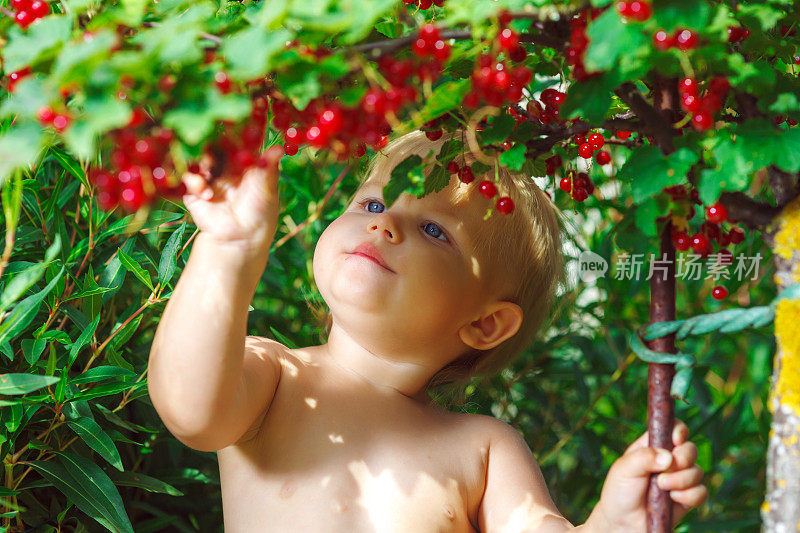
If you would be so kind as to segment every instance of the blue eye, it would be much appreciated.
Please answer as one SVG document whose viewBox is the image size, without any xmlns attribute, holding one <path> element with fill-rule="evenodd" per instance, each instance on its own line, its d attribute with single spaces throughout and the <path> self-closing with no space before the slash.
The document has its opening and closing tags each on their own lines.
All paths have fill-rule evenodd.
<svg viewBox="0 0 800 533">
<path fill-rule="evenodd" d="M 423 227 L 424 232 L 438 240 L 441 240 L 449 243 L 450 241 L 443 230 L 436 224 L 428 221 Z M 365 199 L 357 203 L 363 208 L 366 207 L 367 211 L 374 213 L 380 213 L 384 211 L 385 207 L 381 202 L 373 199 Z M 377 205 L 378 207 L 372 208 L 373 204 Z"/>
</svg>

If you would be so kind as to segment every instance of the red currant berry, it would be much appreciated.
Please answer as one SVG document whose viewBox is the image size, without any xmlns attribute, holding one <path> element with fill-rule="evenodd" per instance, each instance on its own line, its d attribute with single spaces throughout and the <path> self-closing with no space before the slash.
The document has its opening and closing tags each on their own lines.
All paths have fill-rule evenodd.
<svg viewBox="0 0 800 533">
<path fill-rule="evenodd" d="M 628 17 L 634 20 L 641 22 L 648 20 L 653 12 L 649 2 L 642 0 L 634 0 L 629 3 L 629 13 Z"/>
<path fill-rule="evenodd" d="M 617 131 L 616 135 L 619 139 L 624 140 L 628 139 L 631 135 L 631 131 L 618 130 L 620 131 Z"/>
<path fill-rule="evenodd" d="M 50 10 L 47 2 L 40 0 L 34 0 L 30 5 L 30 11 L 34 18 L 38 19 L 48 15 Z"/>
<path fill-rule="evenodd" d="M 49 106 L 45 105 L 39 108 L 37 112 L 37 117 L 40 123 L 47 125 L 51 124 L 55 116 L 54 112 Z"/>
<path fill-rule="evenodd" d="M 66 115 L 62 114 L 56 114 L 52 120 L 52 125 L 57 131 L 62 132 L 67 129 L 70 123 L 70 117 Z"/>
<path fill-rule="evenodd" d="M 475 178 L 471 166 L 466 165 L 461 167 L 458 172 L 458 176 L 460 181 L 466 184 L 471 183 Z"/>
<path fill-rule="evenodd" d="M 684 93 L 681 97 L 681 105 L 684 110 L 690 113 L 695 113 L 699 112 L 702 106 L 702 100 L 698 97 L 692 94 Z"/>
<path fill-rule="evenodd" d="M 611 161 L 611 157 L 609 152 L 601 150 L 597 152 L 595 157 L 596 161 L 600 165 L 608 165 Z"/>
<path fill-rule="evenodd" d="M 224 94 L 228 94 L 231 90 L 231 83 L 226 73 L 222 71 L 219 71 L 214 74 L 214 81 L 216 86 L 220 93 Z"/>
<path fill-rule="evenodd" d="M 677 250 L 682 251 L 688 250 L 691 246 L 691 240 L 688 235 L 685 231 L 678 231 L 672 236 L 672 240 L 673 244 Z"/>
<path fill-rule="evenodd" d="M 17 25 L 24 29 L 25 29 L 36 20 L 34 16 L 30 11 L 26 10 L 22 10 L 17 12 L 14 18 Z"/>
<path fill-rule="evenodd" d="M 429 55 L 432 51 L 432 43 L 430 43 L 426 40 L 422 38 L 417 38 L 414 42 L 412 46 L 412 51 L 418 58 L 423 58 Z"/>
<path fill-rule="evenodd" d="M 723 97 L 727 94 L 731 87 L 730 83 L 726 77 L 722 76 L 717 76 L 712 78 L 708 86 L 708 91 L 717 95 Z"/>
<path fill-rule="evenodd" d="M 496 208 L 501 214 L 506 215 L 510 214 L 514 208 L 514 204 L 513 200 L 509 197 L 500 197 L 496 203 Z"/>
<path fill-rule="evenodd" d="M 572 191 L 571 195 L 574 200 L 578 202 L 582 202 L 587 199 L 589 194 L 585 188 L 574 187 Z"/>
<path fill-rule="evenodd" d="M 626 0 L 621 0 L 617 2 L 615 6 L 617 11 L 621 16 L 625 17 L 629 17 L 631 14 L 630 3 Z"/>
<path fill-rule="evenodd" d="M 679 83 L 678 88 L 679 93 L 684 94 L 690 94 L 697 97 L 698 91 L 698 85 L 695 79 L 690 77 L 686 77 L 681 79 Z"/>
<path fill-rule="evenodd" d="M 497 191 L 495 184 L 489 180 L 483 180 L 479 185 L 478 189 L 480 194 L 486 198 L 490 199 L 496 195 Z"/>
<path fill-rule="evenodd" d="M 601 149 L 604 144 L 604 138 L 602 134 L 594 132 L 588 135 L 587 142 L 592 145 L 596 149 Z"/>
<path fill-rule="evenodd" d="M 299 148 L 297 144 L 287 142 L 283 146 L 285 155 L 291 156 L 296 155 L 298 152 Z"/>
<path fill-rule="evenodd" d="M 453 160 L 448 163 L 447 168 L 446 166 L 447 170 L 450 174 L 458 174 L 459 170 L 459 166 L 457 162 Z"/>
<path fill-rule="evenodd" d="M 419 32 L 419 37 L 431 44 L 440 39 L 440 35 L 439 30 L 434 24 L 430 23 L 425 23 L 421 28 Z"/>
<path fill-rule="evenodd" d="M 710 242 L 707 236 L 701 233 L 697 233 L 691 237 L 691 247 L 694 252 L 702 256 L 708 255 L 711 251 L 711 247 Z"/>
<path fill-rule="evenodd" d="M 712 290 L 712 297 L 717 300 L 721 300 L 725 299 L 728 295 L 728 290 L 723 286 L 715 286 Z"/>
<path fill-rule="evenodd" d="M 698 35 L 692 31 L 688 29 L 684 29 L 679 31 L 675 37 L 676 45 L 679 49 L 683 51 L 687 51 L 696 48 L 699 42 Z"/>
<path fill-rule="evenodd" d="M 675 46 L 675 42 L 673 36 L 669 35 L 665 30 L 659 28 L 653 35 L 653 43 L 655 48 L 663 51 Z"/>
<path fill-rule="evenodd" d="M 442 40 L 436 40 L 433 45 L 433 55 L 438 61 L 442 63 L 446 62 L 449 58 L 451 53 L 451 48 L 449 44 Z"/>
<path fill-rule="evenodd" d="M 505 52 L 510 52 L 518 46 L 519 40 L 518 35 L 513 30 L 509 28 L 504 28 L 500 33 L 498 37 L 498 43 L 501 49 L 507 51 Z"/>
<path fill-rule="evenodd" d="M 744 241 L 744 231 L 738 227 L 734 227 L 730 229 L 728 234 L 730 238 L 730 244 L 738 244 Z"/>
<path fill-rule="evenodd" d="M 694 128 L 699 131 L 705 131 L 711 128 L 714 124 L 713 117 L 708 112 L 701 111 L 693 116 L 691 121 Z"/>
<path fill-rule="evenodd" d="M 594 152 L 594 149 L 592 145 L 588 143 L 584 143 L 579 146 L 578 152 L 580 156 L 585 159 L 591 159 Z"/>
<path fill-rule="evenodd" d="M 586 136 L 581 134 L 576 134 L 573 138 L 574 143 L 579 146 L 586 143 Z"/>
<path fill-rule="evenodd" d="M 570 192 L 572 188 L 572 180 L 568 177 L 564 177 L 560 180 L 559 187 L 565 192 Z"/>
<path fill-rule="evenodd" d="M 512 18 L 511 14 L 508 10 L 504 9 L 499 12 L 498 17 L 498 22 L 501 27 L 507 26 L 511 22 Z"/>
<path fill-rule="evenodd" d="M 712 205 L 706 208 L 706 219 L 710 222 L 717 224 L 724 222 L 727 218 L 727 210 L 721 202 L 717 202 Z"/>
<path fill-rule="evenodd" d="M 751 34 L 750 30 L 744 27 L 740 26 L 728 26 L 727 30 L 728 38 L 728 42 L 733 44 L 741 41 L 747 38 Z"/>
<path fill-rule="evenodd" d="M 431 141 L 435 141 L 442 137 L 443 133 L 443 130 L 438 130 L 425 132 L 426 137 Z"/>
</svg>

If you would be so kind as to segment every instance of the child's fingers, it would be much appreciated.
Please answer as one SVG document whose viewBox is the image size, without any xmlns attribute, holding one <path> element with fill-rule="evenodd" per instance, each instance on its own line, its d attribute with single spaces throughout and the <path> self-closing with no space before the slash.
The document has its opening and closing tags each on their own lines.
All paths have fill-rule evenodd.
<svg viewBox="0 0 800 533">
<path fill-rule="evenodd" d="M 672 500 L 688 509 L 700 506 L 705 502 L 708 496 L 708 489 L 703 485 L 697 485 L 684 490 L 673 490 L 669 493 Z"/>
<path fill-rule="evenodd" d="M 696 445 L 692 442 L 688 441 L 674 448 L 672 452 L 674 458 L 672 471 L 683 470 L 693 466 L 697 459 L 698 455 L 698 450 Z"/>
<path fill-rule="evenodd" d="M 703 471 L 699 466 L 695 465 L 693 467 L 669 473 L 662 473 L 657 476 L 657 482 L 659 487 L 664 490 L 681 490 L 688 489 L 703 482 Z"/>
<path fill-rule="evenodd" d="M 673 445 L 677 446 L 685 442 L 688 437 L 689 433 L 689 428 L 685 423 L 680 420 L 676 419 L 674 425 L 672 434 L 673 436 Z"/>
</svg>

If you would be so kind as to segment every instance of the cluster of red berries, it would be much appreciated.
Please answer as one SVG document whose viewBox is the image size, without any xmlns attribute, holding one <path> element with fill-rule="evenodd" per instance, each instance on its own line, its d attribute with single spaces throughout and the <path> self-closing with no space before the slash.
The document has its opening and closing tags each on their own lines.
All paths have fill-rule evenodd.
<svg viewBox="0 0 800 533">
<path fill-rule="evenodd" d="M 593 132 L 585 136 L 581 134 L 576 135 L 573 139 L 578 146 L 578 152 L 580 156 L 585 159 L 591 159 L 596 152 L 595 158 L 597 163 L 601 165 L 609 164 L 611 160 L 609 152 L 600 149 L 604 146 L 605 140 L 602 134 L 598 132 Z"/>
<path fill-rule="evenodd" d="M 642 22 L 648 20 L 652 14 L 652 6 L 647 0 L 634 0 L 630 1 L 624 0 L 619 0 L 616 4 L 617 11 L 623 18 Z"/>
<path fill-rule="evenodd" d="M 71 116 L 65 111 L 62 113 L 57 113 L 48 105 L 42 105 L 37 112 L 37 117 L 40 123 L 44 126 L 49 126 L 54 128 L 60 133 L 67 129 L 71 122 Z"/>
<path fill-rule="evenodd" d="M 570 171 L 567 175 L 560 180 L 559 187 L 565 192 L 569 192 L 572 198 L 578 202 L 582 202 L 587 199 L 589 195 L 593 193 L 595 186 L 586 172 L 580 172 Z M 562 158 L 557 155 L 556 163 L 560 164 Z"/>
<path fill-rule="evenodd" d="M 717 202 L 705 208 L 705 220 L 701 223 L 700 230 L 690 236 L 686 231 L 672 226 L 672 242 L 677 251 L 684 251 L 691 250 L 702 257 L 706 257 L 712 253 L 713 249 L 712 241 L 716 241 L 719 247 L 738 244 L 744 240 L 744 232 L 739 226 L 733 226 L 727 231 L 722 230 L 722 224 L 726 222 L 735 222 L 728 218 L 727 210 L 722 203 Z M 671 187 L 665 188 L 664 192 L 668 193 L 675 202 L 687 197 L 687 190 L 682 184 Z M 717 263 L 729 265 L 733 262 L 733 252 L 726 248 L 720 248 L 717 253 Z M 712 295 L 717 300 L 724 299 L 728 294 L 727 289 L 721 285 L 713 288 Z M 694 204 L 702 205 L 698 195 L 697 190 L 693 189 L 689 195 L 689 201 Z M 695 213 L 694 206 L 690 206 L 686 221 L 688 228 L 688 221 L 694 217 Z"/>
<path fill-rule="evenodd" d="M 526 110 L 531 117 L 537 119 L 543 124 L 548 124 L 552 122 L 560 123 L 563 122 L 560 118 L 560 108 L 566 100 L 566 93 L 557 90 L 552 88 L 547 88 L 542 91 L 539 98 L 541 103 L 534 98 L 530 99 L 526 106 Z M 541 104 L 545 104 L 543 108 Z"/>
<path fill-rule="evenodd" d="M 14 18 L 18 26 L 25 29 L 39 19 L 50 13 L 50 6 L 46 0 L 11 0 L 10 4 L 16 11 Z"/>
<path fill-rule="evenodd" d="M 706 131 L 714 125 L 714 116 L 722 106 L 731 87 L 727 78 L 718 76 L 711 79 L 705 92 L 701 97 L 698 84 L 694 78 L 686 77 L 680 80 L 678 90 L 682 108 L 687 112 L 692 114 L 691 122 L 694 128 L 699 131 Z"/>
<path fill-rule="evenodd" d="M 128 212 L 135 212 L 144 205 L 151 203 L 159 196 L 170 198 L 179 198 L 186 194 L 186 186 L 174 174 L 174 165 L 169 154 L 169 148 L 175 137 L 170 129 L 153 125 L 148 116 L 140 108 L 136 108 L 127 126 L 110 132 L 116 148 L 110 153 L 110 164 L 105 168 L 92 168 L 89 174 L 90 181 L 98 190 L 98 204 L 104 210 L 109 210 L 119 205 Z M 189 163 L 187 171 L 204 176 L 210 182 L 222 176 L 241 176 L 246 168 L 265 163 L 259 156 L 263 142 L 268 103 L 264 95 L 252 97 L 250 120 L 238 128 L 228 122 L 223 123 L 223 132 L 216 139 L 205 146 L 204 153 L 208 162 L 208 170 L 203 170 L 198 162 Z"/>
<path fill-rule="evenodd" d="M 442 8 L 445 0 L 403 0 L 403 3 L 423 10 L 429 9 L 433 5 Z"/>
<path fill-rule="evenodd" d="M 661 50 L 667 50 L 674 47 L 682 51 L 687 51 L 696 48 L 699 43 L 699 36 L 692 30 L 684 28 L 678 28 L 671 34 L 662 29 L 657 30 L 653 35 L 653 43 L 656 49 Z"/>
<path fill-rule="evenodd" d="M 567 48 L 565 55 L 567 63 L 573 67 L 572 76 L 578 81 L 583 81 L 597 74 L 587 72 L 584 63 L 584 56 L 589 44 L 589 40 L 586 34 L 586 28 L 590 17 L 593 21 L 599 14 L 598 10 L 593 9 L 591 10 L 584 10 L 570 20 L 570 47 Z"/>
<path fill-rule="evenodd" d="M 452 160 L 446 167 L 448 172 L 452 175 L 457 175 L 459 180 L 466 184 L 473 182 L 475 178 L 471 165 L 465 165 L 460 167 L 456 161 Z M 489 180 L 482 180 L 478 186 L 478 192 L 487 199 L 491 199 L 497 195 L 497 188 L 493 181 Z M 504 215 L 510 214 L 514 209 L 514 202 L 509 196 L 502 196 L 497 199 L 495 203 L 495 207 L 497 211 Z"/>
<path fill-rule="evenodd" d="M 421 60 L 431 57 L 438 61 L 441 65 L 449 59 L 451 52 L 451 46 L 441 38 L 439 30 L 434 24 L 426 23 L 422 27 L 412 45 L 412 52 Z"/>
<path fill-rule="evenodd" d="M 107 211 L 119 205 L 129 212 L 135 212 L 159 193 L 168 197 L 179 197 L 187 192 L 183 183 L 173 185 L 169 182 L 174 179 L 167 177 L 171 167 L 167 159 L 169 143 L 173 140 L 174 135 L 171 130 L 164 128 L 156 128 L 151 135 L 139 136 L 133 129 L 123 128 L 110 133 L 116 147 L 112 152 L 110 159 L 110 168 L 91 168 L 89 174 L 89 180 L 98 190 L 97 197 L 100 208 Z"/>
</svg>

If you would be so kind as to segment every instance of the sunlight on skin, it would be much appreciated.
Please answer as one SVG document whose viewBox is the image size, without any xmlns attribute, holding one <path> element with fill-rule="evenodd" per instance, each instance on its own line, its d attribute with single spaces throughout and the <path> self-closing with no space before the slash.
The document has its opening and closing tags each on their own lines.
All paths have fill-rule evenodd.
<svg viewBox="0 0 800 533">
<path fill-rule="evenodd" d="M 315 398 L 307 397 L 306 399 L 305 397 L 305 402 L 309 407 L 313 409 L 316 408 L 317 404 L 317 400 Z"/>
<path fill-rule="evenodd" d="M 391 470 L 385 469 L 377 476 L 372 475 L 365 461 L 350 461 L 348 468 L 361 490 L 360 496 L 354 502 L 360 505 L 376 526 L 385 526 L 378 531 L 413 531 L 419 520 L 412 514 L 397 513 L 401 509 L 420 507 L 419 495 L 430 494 L 459 493 L 458 482 L 452 478 L 447 480 L 447 487 L 443 486 L 425 472 L 418 472 L 416 484 L 407 496 L 395 480 Z M 452 504 L 446 503 L 439 510 L 448 521 L 455 521 L 456 511 Z M 420 509 L 420 512 L 427 512 L 431 509 Z M 387 524 L 391 524 L 390 528 L 386 529 Z"/>
</svg>

